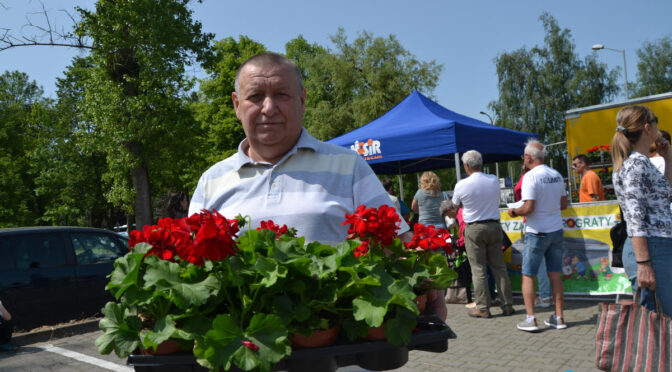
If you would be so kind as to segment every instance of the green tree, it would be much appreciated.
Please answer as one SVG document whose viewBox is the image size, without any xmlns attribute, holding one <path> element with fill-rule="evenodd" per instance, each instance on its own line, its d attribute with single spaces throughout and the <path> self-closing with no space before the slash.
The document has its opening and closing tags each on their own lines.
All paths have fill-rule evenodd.
<svg viewBox="0 0 672 372">
<path fill-rule="evenodd" d="M 246 36 L 240 35 L 237 41 L 230 36 L 215 43 L 214 48 L 214 63 L 205 68 L 209 76 L 202 81 L 199 87 L 198 102 L 193 104 L 194 114 L 200 125 L 200 142 L 204 145 L 200 151 L 204 155 L 205 163 L 200 165 L 200 172 L 214 163 L 227 157 L 237 150 L 238 145 L 245 137 L 242 127 L 236 116 L 232 101 L 231 94 L 234 90 L 234 82 L 238 67 L 246 60 L 255 55 L 267 51 L 264 46 Z M 200 173 L 195 177 L 197 181 Z"/>
<path fill-rule="evenodd" d="M 564 119 L 564 112 L 569 109 L 603 103 L 613 98 L 619 89 L 616 83 L 618 76 L 618 70 L 608 70 L 606 64 L 597 62 L 595 54 L 588 56 L 582 61 L 576 53 L 570 30 L 560 28 L 556 20 L 549 13 L 543 13 L 540 18 L 545 31 L 545 42 L 543 46 L 536 46 L 528 50 L 524 48 L 499 55 L 495 60 L 497 70 L 499 98 L 488 105 L 498 117 L 497 124 L 505 127 L 539 134 L 542 141 L 548 143 L 563 141 L 565 136 Z"/>
<path fill-rule="evenodd" d="M 113 227 L 115 208 L 105 199 L 105 193 L 110 187 L 110 183 L 102 178 L 108 169 L 106 159 L 106 153 L 96 145 L 95 137 L 97 133 L 94 123 L 84 120 L 82 113 L 82 101 L 84 94 L 84 84 L 91 70 L 92 66 L 89 58 L 75 58 L 65 72 L 65 76 L 57 79 L 57 101 L 49 113 L 49 118 L 36 137 L 38 144 L 31 158 L 36 170 L 36 193 L 44 201 L 44 212 L 40 218 L 41 222 L 54 225 L 72 225 L 106 227 Z"/>
<path fill-rule="evenodd" d="M 200 23 L 192 20 L 192 12 L 188 7 L 189 0 L 133 0 L 123 1 L 99 0 L 94 12 L 78 8 L 82 19 L 76 30 L 78 36 L 92 38 L 92 49 L 90 56 L 92 66 L 89 77 L 84 84 L 83 116 L 94 125 L 97 132 L 98 146 L 105 151 L 109 171 L 102 177 L 113 185 L 106 195 L 107 199 L 116 205 L 123 206 L 134 211 L 138 228 L 153 223 L 151 193 L 162 186 L 173 185 L 181 179 L 175 177 L 181 172 L 188 154 L 194 151 L 193 134 L 196 129 L 185 99 L 186 92 L 193 87 L 193 81 L 185 76 L 185 67 L 196 61 L 207 62 L 211 35 L 202 32 Z"/>
<path fill-rule="evenodd" d="M 672 38 L 668 36 L 653 42 L 645 42 L 641 48 L 637 50 L 637 54 L 639 61 L 637 66 L 638 72 L 638 77 L 634 97 L 639 97 L 663 93 L 672 91 Z"/>
<path fill-rule="evenodd" d="M 36 146 L 37 121 L 46 117 L 40 113 L 47 109 L 48 103 L 42 97 L 43 92 L 36 82 L 30 80 L 27 74 L 17 71 L 3 73 L 0 77 L 0 150 L 0 221 L 0 227 L 5 227 L 34 225 L 42 212 L 42 206 L 39 199 L 35 193 L 35 172 L 30 158 Z"/>
<path fill-rule="evenodd" d="M 311 134 L 322 140 L 326 140 L 360 127 L 383 114 L 396 105 L 415 89 L 429 95 L 436 86 L 442 67 L 434 62 L 421 62 L 400 44 L 395 36 L 375 37 L 371 33 L 363 32 L 350 44 L 341 28 L 331 39 L 336 51 L 328 50 L 316 44 L 309 44 L 300 36 L 286 44 L 287 55 L 296 59 L 305 76 L 304 83 L 307 90 L 307 107 L 304 125 Z"/>
</svg>

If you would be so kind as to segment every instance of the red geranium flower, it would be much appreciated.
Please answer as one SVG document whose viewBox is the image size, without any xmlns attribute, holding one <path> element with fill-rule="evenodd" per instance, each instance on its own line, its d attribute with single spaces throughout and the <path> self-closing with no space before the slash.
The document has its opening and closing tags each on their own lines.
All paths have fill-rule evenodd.
<svg viewBox="0 0 672 372">
<path fill-rule="evenodd" d="M 280 240 L 280 236 L 284 235 L 288 230 L 287 225 L 280 226 L 275 224 L 272 220 L 267 220 L 269 221 L 261 221 L 260 223 L 261 227 L 258 227 L 257 230 L 267 229 L 268 230 L 274 231 L 276 234 L 276 239 Z"/>
<path fill-rule="evenodd" d="M 425 250 L 437 250 L 442 249 L 448 253 L 452 253 L 452 245 L 446 241 L 450 236 L 449 232 L 445 229 L 442 228 L 436 229 L 434 225 L 426 226 L 422 224 L 416 223 L 414 227 L 414 234 L 412 240 L 404 245 L 409 249 L 414 249 L 419 248 Z"/>
<path fill-rule="evenodd" d="M 356 258 L 358 258 L 367 254 L 369 250 L 369 241 L 365 239 L 353 252 Z"/>
<path fill-rule="evenodd" d="M 250 341 L 241 341 L 242 344 L 246 347 L 255 352 L 258 351 L 259 347 L 254 343 Z"/>
<path fill-rule="evenodd" d="M 378 208 L 368 208 L 364 205 L 360 205 L 353 214 L 346 214 L 346 219 L 342 225 L 350 225 L 348 229 L 349 239 L 359 239 L 363 241 L 368 240 L 371 246 L 377 246 L 378 244 L 387 245 L 391 244 L 397 236 L 397 231 L 400 225 L 401 221 L 397 213 L 396 209 L 387 205 L 382 205 Z"/>
</svg>

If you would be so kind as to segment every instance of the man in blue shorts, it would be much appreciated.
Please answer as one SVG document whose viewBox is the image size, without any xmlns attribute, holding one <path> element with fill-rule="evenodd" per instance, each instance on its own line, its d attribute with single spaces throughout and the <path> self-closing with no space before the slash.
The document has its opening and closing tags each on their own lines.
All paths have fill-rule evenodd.
<svg viewBox="0 0 672 372">
<path fill-rule="evenodd" d="M 516 325 L 518 329 L 531 332 L 539 330 L 534 311 L 534 301 L 536 297 L 534 279 L 538 272 L 541 261 L 545 258 L 547 271 L 551 284 L 552 294 L 555 301 L 555 314 L 543 322 L 548 326 L 557 329 L 563 329 L 567 327 L 563 317 L 563 302 L 564 292 L 561 276 L 563 247 L 563 225 L 561 211 L 567 208 L 567 197 L 562 176 L 555 170 L 544 164 L 545 154 L 545 148 L 539 141 L 532 139 L 527 142 L 524 153 L 524 162 L 529 170 L 523 178 L 522 195 L 521 199 L 524 203 L 521 207 L 508 209 L 508 214 L 512 217 L 526 216 L 526 231 L 523 256 L 522 279 L 522 289 L 526 312 L 526 319 Z"/>
</svg>

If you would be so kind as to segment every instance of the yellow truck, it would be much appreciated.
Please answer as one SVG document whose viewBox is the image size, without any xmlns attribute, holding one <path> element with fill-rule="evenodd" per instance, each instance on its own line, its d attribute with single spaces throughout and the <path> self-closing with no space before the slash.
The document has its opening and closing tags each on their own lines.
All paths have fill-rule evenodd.
<svg viewBox="0 0 672 372">
<path fill-rule="evenodd" d="M 633 99 L 622 102 L 605 104 L 573 109 L 565 112 L 566 134 L 567 148 L 570 159 L 579 154 L 585 154 L 587 150 L 599 145 L 610 145 L 616 126 L 615 118 L 619 110 L 624 106 L 636 104 L 650 107 L 659 120 L 659 128 L 672 133 L 672 92 Z"/>
</svg>

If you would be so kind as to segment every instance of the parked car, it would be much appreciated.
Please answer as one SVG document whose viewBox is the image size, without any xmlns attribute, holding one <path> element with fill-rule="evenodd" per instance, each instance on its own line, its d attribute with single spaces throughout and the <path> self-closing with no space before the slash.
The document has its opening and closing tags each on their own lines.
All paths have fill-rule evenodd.
<svg viewBox="0 0 672 372">
<path fill-rule="evenodd" d="M 19 228 L 0 229 L 0 299 L 12 315 L 17 330 L 26 330 L 45 325 L 51 325 L 97 315 L 106 302 L 113 299 L 104 288 L 108 280 L 106 276 L 112 272 L 114 260 L 128 252 L 128 240 L 116 233 L 104 229 L 71 227 L 27 227 Z"/>
</svg>

